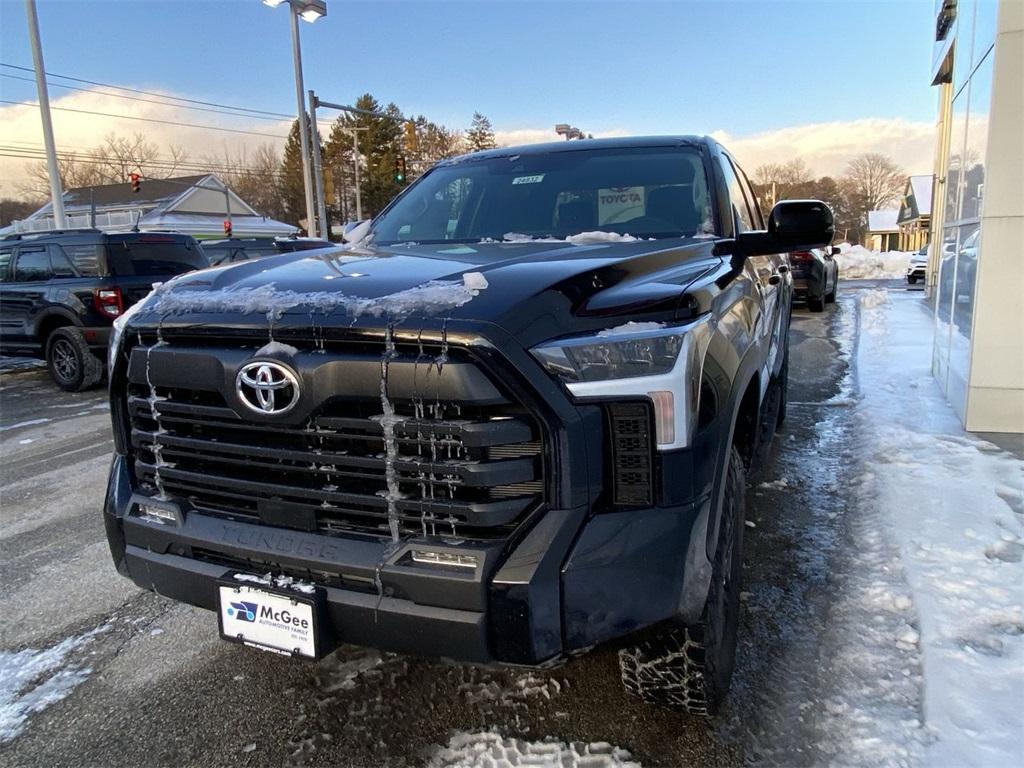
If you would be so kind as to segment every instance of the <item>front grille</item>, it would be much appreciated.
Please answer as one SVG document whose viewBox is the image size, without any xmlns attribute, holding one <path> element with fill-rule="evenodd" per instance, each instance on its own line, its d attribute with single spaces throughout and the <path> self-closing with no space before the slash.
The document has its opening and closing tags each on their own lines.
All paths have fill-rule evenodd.
<svg viewBox="0 0 1024 768">
<path fill-rule="evenodd" d="M 300 424 L 282 425 L 241 419 L 218 392 L 161 386 L 158 380 L 129 382 L 127 398 L 135 472 L 142 490 L 186 499 L 205 512 L 247 522 L 280 525 L 331 534 L 359 533 L 388 536 L 393 515 L 402 533 L 483 539 L 505 537 L 544 497 L 543 443 L 537 422 L 524 408 L 511 401 L 472 405 L 395 399 L 395 452 L 392 463 L 399 489 L 390 512 L 386 478 L 388 462 L 379 399 L 332 397 Z"/>
</svg>

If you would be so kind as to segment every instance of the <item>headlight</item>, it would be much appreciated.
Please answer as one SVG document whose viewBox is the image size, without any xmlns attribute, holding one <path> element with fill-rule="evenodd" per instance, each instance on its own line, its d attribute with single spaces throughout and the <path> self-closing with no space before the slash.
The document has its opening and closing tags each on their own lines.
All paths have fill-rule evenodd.
<svg viewBox="0 0 1024 768">
<path fill-rule="evenodd" d="M 533 353 L 548 370 L 566 382 L 591 382 L 665 374 L 673 368 L 683 344 L 683 332 L 677 328 L 668 327 L 660 323 L 637 323 L 633 322 L 600 332 L 595 336 L 551 342 L 532 349 Z"/>
<path fill-rule="evenodd" d="M 660 450 L 687 446 L 695 430 L 704 355 L 712 332 L 710 315 L 678 327 L 657 323 L 627 323 L 590 336 L 556 340 L 534 347 L 531 352 L 547 371 L 561 380 L 576 400 L 611 400 L 644 397 L 650 400 L 654 409 L 656 441 Z"/>
</svg>

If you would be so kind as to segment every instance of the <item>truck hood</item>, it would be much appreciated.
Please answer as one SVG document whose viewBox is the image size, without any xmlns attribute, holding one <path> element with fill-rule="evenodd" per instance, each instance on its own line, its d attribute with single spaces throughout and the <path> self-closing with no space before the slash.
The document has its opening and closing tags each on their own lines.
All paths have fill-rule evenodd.
<svg viewBox="0 0 1024 768">
<path fill-rule="evenodd" d="M 714 240 L 679 238 L 661 240 L 574 244 L 563 241 L 421 245 L 348 246 L 276 256 L 186 274 L 160 287 L 132 324 L 162 323 L 216 325 L 287 324 L 316 315 L 321 325 L 431 325 L 438 321 L 479 321 L 497 324 L 513 335 L 545 338 L 607 325 L 617 317 L 653 314 L 668 321 L 693 314 L 685 299 L 687 287 L 698 278 L 722 267 L 722 259 L 714 253 Z"/>
</svg>

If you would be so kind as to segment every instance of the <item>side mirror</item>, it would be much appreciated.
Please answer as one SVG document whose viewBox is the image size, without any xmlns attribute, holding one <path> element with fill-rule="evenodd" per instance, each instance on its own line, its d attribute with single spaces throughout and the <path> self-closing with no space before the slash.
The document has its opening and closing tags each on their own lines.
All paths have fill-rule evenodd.
<svg viewBox="0 0 1024 768">
<path fill-rule="evenodd" d="M 365 218 L 364 220 L 348 222 L 344 225 L 342 239 L 348 243 L 356 243 L 362 240 L 366 235 L 370 228 L 371 220 Z"/>
<path fill-rule="evenodd" d="M 799 250 L 807 250 L 829 246 L 834 236 L 834 224 L 831 210 L 824 202 L 813 200 L 783 200 L 774 206 L 768 218 L 767 231 L 742 232 L 736 239 L 738 255 L 743 257 Z"/>
<path fill-rule="evenodd" d="M 837 246 L 831 246 L 829 250 L 829 252 L 831 256 L 835 256 L 840 255 L 841 251 L 839 247 Z"/>
</svg>

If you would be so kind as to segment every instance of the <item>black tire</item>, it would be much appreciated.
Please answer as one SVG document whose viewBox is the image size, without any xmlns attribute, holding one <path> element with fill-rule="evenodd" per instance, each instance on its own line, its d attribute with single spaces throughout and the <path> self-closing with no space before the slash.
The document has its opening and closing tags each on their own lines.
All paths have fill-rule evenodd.
<svg viewBox="0 0 1024 768">
<path fill-rule="evenodd" d="M 701 716 L 712 716 L 717 714 L 728 692 L 734 667 L 741 587 L 742 541 L 745 519 L 745 471 L 738 452 L 734 446 L 730 450 L 719 535 L 708 596 L 698 624 L 668 630 L 619 653 L 621 679 L 627 692 L 651 703 Z"/>
<path fill-rule="evenodd" d="M 820 298 L 808 298 L 807 303 L 808 307 L 811 312 L 818 313 L 822 312 L 824 309 L 824 299 Z"/>
<path fill-rule="evenodd" d="M 917 283 L 918 278 L 915 276 L 908 276 L 907 278 L 908 284 L 913 285 Z"/>
<path fill-rule="evenodd" d="M 52 332 L 46 342 L 46 362 L 51 377 L 58 387 L 66 391 L 75 392 L 91 388 L 101 381 L 103 373 L 103 362 L 92 353 L 79 330 L 73 327 L 62 327 Z"/>
<path fill-rule="evenodd" d="M 834 282 L 832 291 L 825 296 L 825 303 L 830 304 L 836 302 L 838 287 L 838 276 Z"/>
</svg>

